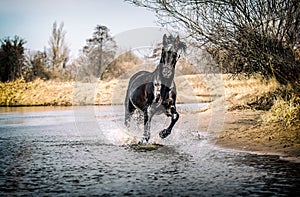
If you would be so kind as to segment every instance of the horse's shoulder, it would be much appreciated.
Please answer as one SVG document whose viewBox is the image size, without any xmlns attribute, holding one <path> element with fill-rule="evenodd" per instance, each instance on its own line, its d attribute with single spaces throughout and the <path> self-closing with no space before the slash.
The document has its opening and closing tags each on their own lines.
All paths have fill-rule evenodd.
<svg viewBox="0 0 300 197">
<path fill-rule="evenodd" d="M 174 81 L 173 81 L 170 87 L 170 92 L 175 94 L 176 95 L 177 94 L 176 85 Z"/>
<path fill-rule="evenodd" d="M 170 88 L 172 89 L 176 89 L 176 85 L 174 81 L 173 81 Z"/>
</svg>

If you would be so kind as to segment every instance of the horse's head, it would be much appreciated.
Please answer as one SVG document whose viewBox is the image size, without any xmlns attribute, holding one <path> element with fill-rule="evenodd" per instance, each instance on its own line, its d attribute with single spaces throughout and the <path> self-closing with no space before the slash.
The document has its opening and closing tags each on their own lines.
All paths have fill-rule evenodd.
<svg viewBox="0 0 300 197">
<path fill-rule="evenodd" d="M 162 73 L 163 77 L 168 78 L 170 78 L 174 73 L 175 66 L 180 56 L 180 55 L 177 54 L 182 50 L 185 51 L 186 47 L 186 44 L 183 42 L 181 42 L 179 37 L 178 35 L 175 39 L 172 35 L 168 36 L 167 37 L 166 34 L 163 37 L 163 43 L 162 52 L 161 56 L 160 63 L 162 67 Z"/>
</svg>

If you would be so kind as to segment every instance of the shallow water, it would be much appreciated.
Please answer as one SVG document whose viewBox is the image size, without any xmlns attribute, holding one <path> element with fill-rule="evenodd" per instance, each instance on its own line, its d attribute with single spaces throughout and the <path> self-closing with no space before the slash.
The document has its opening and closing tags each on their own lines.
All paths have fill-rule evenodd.
<svg viewBox="0 0 300 197">
<path fill-rule="evenodd" d="M 130 149 L 125 144 L 139 139 L 141 132 L 139 127 L 133 127 L 131 131 L 127 131 L 123 126 L 123 107 L 119 106 L 94 107 L 80 107 L 74 108 L 66 107 L 0 108 L 0 195 L 31 195 L 38 196 L 49 195 L 53 196 L 62 195 L 131 196 L 222 196 L 251 195 L 286 196 L 300 194 L 300 165 L 280 160 L 278 156 L 255 155 L 217 148 L 210 140 L 210 136 L 206 132 L 197 131 L 194 123 L 187 127 L 183 120 L 176 125 L 171 135 L 165 140 L 160 140 L 157 136 L 158 130 L 169 122 L 160 116 L 153 120 L 152 140 L 165 145 L 157 150 L 143 152 Z M 192 110 L 203 105 L 182 105 L 178 107 L 182 112 Z"/>
</svg>

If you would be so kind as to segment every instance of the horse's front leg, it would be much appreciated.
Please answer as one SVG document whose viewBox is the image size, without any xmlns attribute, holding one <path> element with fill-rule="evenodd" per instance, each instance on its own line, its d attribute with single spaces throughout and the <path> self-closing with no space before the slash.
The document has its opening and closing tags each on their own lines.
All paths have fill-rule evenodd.
<svg viewBox="0 0 300 197">
<path fill-rule="evenodd" d="M 142 143 L 147 143 L 149 141 L 150 137 L 150 131 L 151 121 L 153 114 L 153 108 L 152 110 L 151 105 L 146 105 L 145 109 L 144 110 L 144 135 L 143 133 Z"/>
<path fill-rule="evenodd" d="M 178 120 L 179 119 L 179 115 L 177 111 L 176 112 L 176 108 L 175 106 L 171 106 L 170 111 L 171 109 L 171 122 L 168 128 L 165 129 L 160 132 L 159 135 L 162 139 L 166 138 L 169 134 L 170 136 L 173 127 Z"/>
</svg>

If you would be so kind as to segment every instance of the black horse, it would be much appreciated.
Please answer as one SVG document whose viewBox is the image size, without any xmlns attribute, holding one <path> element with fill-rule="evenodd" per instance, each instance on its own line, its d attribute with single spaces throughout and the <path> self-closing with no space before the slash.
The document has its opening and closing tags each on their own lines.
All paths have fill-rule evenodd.
<svg viewBox="0 0 300 197">
<path fill-rule="evenodd" d="M 181 42 L 178 35 L 175 39 L 172 35 L 169 36 L 163 35 L 163 44 L 160 62 L 156 69 L 153 72 L 141 71 L 133 75 L 130 80 L 129 83 L 125 100 L 125 125 L 129 128 L 129 123 L 132 115 L 135 110 L 138 109 L 142 110 L 144 114 L 144 132 L 142 142 L 147 142 L 150 138 L 150 129 L 151 119 L 154 114 L 159 114 L 163 113 L 170 117 L 171 117 L 171 122 L 168 128 L 162 130 L 158 135 L 162 138 L 166 138 L 170 134 L 173 127 L 179 118 L 179 114 L 176 110 L 176 87 L 174 82 L 175 66 L 179 58 L 178 51 L 187 49 L 185 43 Z"/>
</svg>

